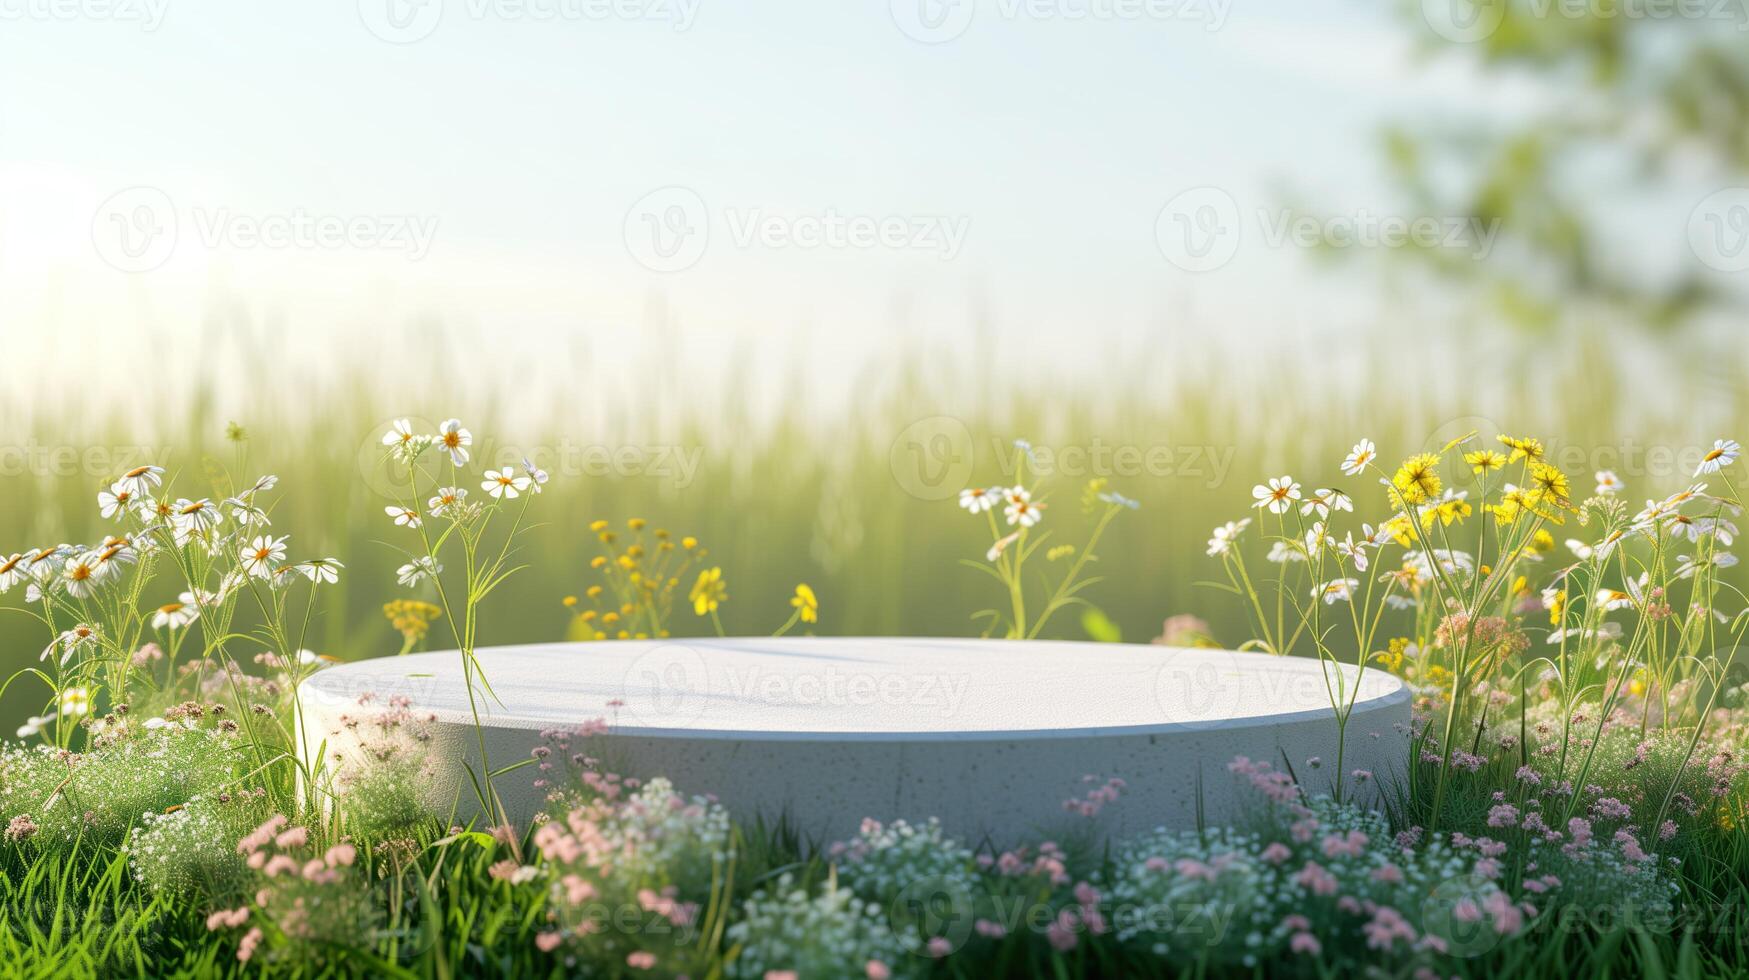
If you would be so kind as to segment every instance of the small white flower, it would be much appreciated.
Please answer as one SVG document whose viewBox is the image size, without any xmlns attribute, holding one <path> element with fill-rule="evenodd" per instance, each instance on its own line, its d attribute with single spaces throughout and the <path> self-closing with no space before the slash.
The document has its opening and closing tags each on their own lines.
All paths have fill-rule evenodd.
<svg viewBox="0 0 1749 980">
<path fill-rule="evenodd" d="M 1292 506 L 1292 502 L 1301 498 L 1300 484 L 1294 481 L 1290 475 L 1272 478 L 1265 484 L 1258 485 L 1252 490 L 1255 500 L 1254 507 L 1265 508 L 1278 515 L 1286 513 Z"/>
<path fill-rule="evenodd" d="M 1577 539 L 1566 539 L 1565 546 L 1581 561 L 1589 560 L 1593 555 L 1593 546 Z"/>
<path fill-rule="evenodd" d="M 1005 494 L 1004 489 L 999 487 L 989 488 L 966 488 L 961 490 L 959 496 L 959 506 L 974 514 L 983 513 L 993 508 L 998 500 L 1003 498 Z"/>
<path fill-rule="evenodd" d="M 459 467 L 466 464 L 469 458 L 468 448 L 472 443 L 471 433 L 463 427 L 458 419 L 451 418 L 445 421 L 439 428 L 436 441 L 449 455 L 453 465 Z"/>
<path fill-rule="evenodd" d="M 421 526 L 421 517 L 418 512 L 397 506 L 386 506 L 384 509 L 386 514 L 392 518 L 395 525 L 416 528 Z"/>
<path fill-rule="evenodd" d="M 1301 504 L 1301 514 L 1306 517 L 1316 512 L 1320 518 L 1327 518 L 1333 510 L 1353 512 L 1353 501 L 1346 493 L 1332 489 L 1317 489 Z"/>
<path fill-rule="evenodd" d="M 1417 601 L 1412 597 L 1394 593 L 1388 593 L 1384 598 L 1386 605 L 1395 610 L 1401 610 L 1416 607 Z"/>
<path fill-rule="evenodd" d="M 1736 440 L 1721 439 L 1715 441 L 1713 448 L 1704 455 L 1694 474 L 1697 477 L 1705 473 L 1714 473 L 1736 461 L 1741 453 L 1741 447 Z"/>
<path fill-rule="evenodd" d="M 1304 541 L 1305 549 L 1308 556 L 1317 556 L 1330 540 L 1326 532 L 1326 524 L 1322 521 L 1317 521 L 1305 532 Z"/>
<path fill-rule="evenodd" d="M 92 595 L 103 579 L 103 575 L 99 572 L 100 556 L 97 551 L 88 551 L 66 560 L 63 571 L 63 584 L 68 594 L 76 598 L 86 598 Z"/>
<path fill-rule="evenodd" d="M 1011 495 L 1010 501 L 1004 511 L 1004 516 L 1010 526 L 1030 527 L 1037 524 L 1042 516 L 1043 503 L 1036 503 L 1028 499 L 1015 500 Z"/>
<path fill-rule="evenodd" d="M 1366 544 L 1364 540 L 1356 544 L 1352 532 L 1348 532 L 1343 541 L 1336 543 L 1335 550 L 1343 557 L 1351 562 L 1356 570 L 1363 572 L 1367 570 L 1370 559 L 1366 553 Z"/>
<path fill-rule="evenodd" d="M 206 498 L 198 500 L 179 499 L 174 506 L 172 519 L 178 547 L 184 546 L 192 539 L 203 536 L 209 531 L 217 527 L 223 518 L 222 513 Z"/>
<path fill-rule="evenodd" d="M 268 578 L 277 567 L 284 561 L 286 553 L 286 537 L 258 536 L 239 551 L 240 565 L 247 574 L 257 578 Z"/>
<path fill-rule="evenodd" d="M 382 445 L 390 447 L 406 447 L 416 439 L 410 419 L 403 418 L 395 420 L 381 438 Z"/>
<path fill-rule="evenodd" d="M 1302 550 L 1281 539 L 1275 539 L 1266 557 L 1269 561 L 1280 564 L 1306 561 L 1306 556 Z"/>
<path fill-rule="evenodd" d="M 1208 543 L 1207 555 L 1211 556 L 1222 555 L 1230 552 L 1238 538 L 1251 523 L 1251 518 L 1245 518 L 1237 522 L 1230 521 L 1214 529 Z"/>
<path fill-rule="evenodd" d="M 1321 597 L 1327 606 L 1338 601 L 1347 601 L 1351 599 L 1354 590 L 1359 584 L 1358 580 L 1351 578 L 1343 578 L 1329 581 L 1315 588 L 1312 593 L 1313 598 Z"/>
<path fill-rule="evenodd" d="M 337 584 L 339 573 L 344 567 L 343 562 L 333 558 L 318 558 L 302 562 L 295 566 L 296 571 L 304 576 L 311 582 L 317 584 Z"/>
<path fill-rule="evenodd" d="M 432 516 L 439 517 L 446 516 L 450 509 L 458 506 L 465 501 L 468 492 L 464 489 L 457 487 L 444 487 L 438 489 L 433 497 L 428 499 L 428 509 Z"/>
<path fill-rule="evenodd" d="M 162 483 L 163 467 L 150 465 L 133 468 L 122 475 L 112 487 L 112 491 L 118 493 L 125 490 L 133 497 L 147 497 Z"/>
<path fill-rule="evenodd" d="M 195 605 L 194 596 L 191 592 L 183 592 L 179 600 L 159 607 L 153 612 L 152 625 L 154 629 L 166 629 L 173 630 L 183 628 L 193 623 L 199 616 L 199 608 Z"/>
<path fill-rule="evenodd" d="M 1377 456 L 1376 446 L 1371 439 L 1362 438 L 1353 448 L 1341 465 L 1341 470 L 1345 475 L 1352 476 L 1359 475 Z"/>
<path fill-rule="evenodd" d="M 527 476 L 519 475 L 507 469 L 503 471 L 493 470 L 485 470 L 482 489 L 495 499 L 514 499 L 530 487 L 531 481 Z"/>
<path fill-rule="evenodd" d="M 397 568 L 397 583 L 403 586 L 412 587 L 428 577 L 433 577 L 443 571 L 443 566 L 435 562 L 433 558 L 428 556 L 418 558 Z"/>
<path fill-rule="evenodd" d="M 1621 492 L 1626 487 L 1617 474 L 1611 470 L 1600 470 L 1595 472 L 1595 480 L 1596 484 L 1595 493 L 1599 495 L 1613 496 Z"/>
<path fill-rule="evenodd" d="M 536 494 L 541 493 L 543 487 L 549 480 L 549 474 L 536 466 L 529 458 L 524 457 L 522 461 L 523 470 L 529 481 L 529 492 Z"/>
<path fill-rule="evenodd" d="M 62 690 L 60 697 L 60 714 L 69 717 L 76 717 L 86 715 L 90 710 L 90 693 L 85 687 L 70 687 Z"/>
<path fill-rule="evenodd" d="M 987 560 L 994 562 L 999 558 L 1006 548 L 1019 538 L 1020 532 L 1016 531 L 996 541 L 986 553 Z"/>
<path fill-rule="evenodd" d="M 1594 602 L 1605 612 L 1613 611 L 1634 606 L 1630 593 L 1605 588 L 1597 591 Z"/>
<path fill-rule="evenodd" d="M 45 661 L 58 652 L 58 663 L 64 666 L 70 661 L 74 653 L 80 650 L 97 644 L 99 637 L 96 627 L 85 624 L 79 624 L 57 636 L 44 650 L 39 657 L 39 661 Z"/>
<path fill-rule="evenodd" d="M 98 496 L 100 515 L 105 519 L 115 519 L 123 516 L 136 505 L 137 496 L 119 481 L 110 488 L 99 492 Z"/>
<path fill-rule="evenodd" d="M 26 723 L 18 728 L 16 733 L 18 738 L 27 739 L 39 735 L 59 714 L 51 710 L 46 716 L 31 716 L 27 719 Z"/>
<path fill-rule="evenodd" d="M 4 594 L 25 578 L 26 574 L 25 566 L 27 555 L 15 553 L 8 556 L 0 553 L 0 594 Z"/>
</svg>

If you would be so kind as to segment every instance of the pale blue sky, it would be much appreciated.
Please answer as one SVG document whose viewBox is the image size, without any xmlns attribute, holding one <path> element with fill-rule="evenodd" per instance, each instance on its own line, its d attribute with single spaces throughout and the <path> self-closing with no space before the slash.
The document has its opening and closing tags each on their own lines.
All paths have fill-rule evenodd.
<svg viewBox="0 0 1749 980">
<path fill-rule="evenodd" d="M 1524 93 L 1483 87 L 1460 64 L 1413 70 L 1414 25 L 1350 0 L 1197 0 L 1171 18 L 1042 19 L 1029 11 L 1086 7 L 979 0 L 965 33 L 937 45 L 907 37 L 888 2 L 697 2 L 692 24 L 676 31 L 658 0 L 649 19 L 529 19 L 511 1 L 446 0 L 436 30 L 413 43 L 390 44 L 371 32 L 390 0 L 265 5 L 224 0 L 121 0 L 124 10 L 164 13 L 155 31 L 129 20 L 44 17 L 40 0 L 0 0 L 0 236 L 0 323 L 9 343 L 42 345 L 34 366 L 63 364 L 124 342 L 140 322 L 175 330 L 221 312 L 293 328 L 292 356 L 334 358 L 332 330 L 349 337 L 348 356 L 370 356 L 372 339 L 392 349 L 402 325 L 424 317 L 489 331 L 500 354 L 559 335 L 608 347 L 640 343 L 658 300 L 699 351 L 745 342 L 798 346 L 823 363 L 852 364 L 899 344 L 952 343 L 982 313 L 1020 348 L 1112 345 L 1168 328 L 1183 341 L 1342 330 L 1372 315 L 1375 290 L 1310 266 L 1296 249 L 1259 246 L 1252 212 L 1297 197 L 1328 211 L 1392 206 L 1376 176 L 1376 129 L 1393 114 L 1500 111 Z M 732 228 L 757 217 L 808 218 L 824 214 L 961 223 L 965 239 L 950 258 L 929 247 L 845 249 L 737 245 Z M 1181 190 L 1216 185 L 1238 203 L 1247 238 L 1229 264 L 1198 274 L 1173 265 L 1155 241 L 1155 217 Z M 261 248 L 206 236 L 236 220 L 267 223 L 296 212 L 392 225 L 405 219 L 433 225 L 427 254 L 352 246 Z M 651 191 L 676 184 L 703 201 L 710 228 L 702 256 L 682 271 L 652 271 L 625 242 L 628 213 Z M 178 224 L 173 250 L 149 272 L 106 265 L 112 195 L 142 185 L 171 203 Z"/>
</svg>

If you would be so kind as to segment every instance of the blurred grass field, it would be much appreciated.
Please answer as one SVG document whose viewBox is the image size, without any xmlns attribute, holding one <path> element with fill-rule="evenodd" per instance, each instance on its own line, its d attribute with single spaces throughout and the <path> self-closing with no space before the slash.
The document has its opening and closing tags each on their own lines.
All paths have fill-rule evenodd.
<svg viewBox="0 0 1749 980">
<path fill-rule="evenodd" d="M 1045 525 L 1070 542 L 1084 538 L 1080 491 L 1092 476 L 1142 503 L 1109 534 L 1093 573 L 1104 578 L 1086 594 L 1134 642 L 1156 637 L 1167 615 L 1197 613 L 1227 646 L 1248 638 L 1237 603 L 1197 582 L 1216 575 L 1203 550 L 1213 525 L 1249 514 L 1250 487 L 1264 477 L 1289 472 L 1309 486 L 1329 485 L 1355 438 L 1372 437 L 1389 460 L 1473 429 L 1538 434 L 1586 493 L 1594 468 L 1613 468 L 1627 481 L 1630 503 L 1685 484 L 1699 447 L 1749 430 L 1749 369 L 1741 356 L 1684 359 L 1685 367 L 1656 373 L 1600 343 L 1559 358 L 1515 358 L 1511 342 L 1484 376 L 1398 359 L 1383 336 L 1375 353 L 1346 360 L 1356 380 L 1300 355 L 1258 355 L 1242 369 L 1213 357 L 1189 362 L 1162 349 L 1118 352 L 1110 376 L 1072 386 L 1019 377 L 967 361 L 911 354 L 862 372 L 838 409 L 810 407 L 801 380 L 742 358 L 737 383 L 707 398 L 655 367 L 639 379 L 579 376 L 568 389 L 535 396 L 499 379 L 474 378 L 444 346 L 386 380 L 374 372 L 275 378 L 271 387 L 212 383 L 180 390 L 142 370 L 124 405 L 101 409 L 77 398 L 0 397 L 0 551 L 101 537 L 95 493 L 132 460 L 165 464 L 183 496 L 212 493 L 213 473 L 280 476 L 273 521 L 298 555 L 339 557 L 348 567 L 310 634 L 316 651 L 345 660 L 394 654 L 401 640 L 381 614 L 382 603 L 409 593 L 395 585 L 396 551 L 373 474 L 378 437 L 392 418 L 461 418 L 477 436 L 474 472 L 530 455 L 554 476 L 532 513 L 541 526 L 524 547 L 525 572 L 490 599 L 481 627 L 483 644 L 561 639 L 570 618 L 561 601 L 598 580 L 587 565 L 599 548 L 587 523 L 636 517 L 702 540 L 729 583 L 723 621 L 729 633 L 766 634 L 784 621 L 795 584 L 811 584 L 823 605 L 818 634 L 976 635 L 970 613 L 993 603 L 990 581 L 958 563 L 988 547 L 982 520 L 970 520 L 951 498 L 961 485 L 1006 483 L 1017 437 L 1030 439 L 1059 472 L 1036 481 L 1052 502 Z M 33 664 L 48 638 L 11 593 L 0 621 L 0 672 Z M 0 702 L 8 720 L 40 707 L 39 692 L 19 683 Z M 762 418 L 748 393 L 772 387 L 797 395 Z M 236 352 L 234 379 L 277 370 L 269 357 Z M 1384 508 L 1363 486 L 1347 481 L 1364 517 Z M 1046 633 L 1079 638 L 1077 617 L 1064 615 Z M 676 635 L 710 631 L 687 612 Z M 242 442 L 226 438 L 231 422 L 244 427 Z M 309 392 L 295 402 L 268 393 Z"/>
</svg>

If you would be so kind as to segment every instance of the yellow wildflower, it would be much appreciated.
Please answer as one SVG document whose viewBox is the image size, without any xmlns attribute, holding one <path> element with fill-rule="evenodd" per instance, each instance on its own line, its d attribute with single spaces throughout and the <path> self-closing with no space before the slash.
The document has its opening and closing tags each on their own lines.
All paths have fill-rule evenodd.
<svg viewBox="0 0 1749 980">
<path fill-rule="evenodd" d="M 1399 468 L 1393 478 L 1393 485 L 1403 500 L 1410 504 L 1419 504 L 1437 496 L 1443 487 L 1436 469 L 1440 459 L 1437 455 L 1425 453 L 1408 458 Z"/>
<path fill-rule="evenodd" d="M 589 525 L 589 529 L 594 532 L 599 533 L 605 531 L 609 526 L 609 521 L 599 519 L 594 521 Z"/>
<path fill-rule="evenodd" d="M 640 531 L 647 525 L 647 521 L 642 518 L 632 518 L 627 521 L 628 528 L 634 531 Z"/>
<path fill-rule="evenodd" d="M 818 600 L 812 589 L 806 583 L 797 585 L 794 596 L 790 599 L 790 604 L 798 610 L 802 621 L 808 623 L 814 623 L 818 621 Z"/>
<path fill-rule="evenodd" d="M 1517 438 L 1504 435 L 1500 435 L 1496 438 L 1504 445 L 1510 448 L 1512 452 L 1508 462 L 1515 462 L 1521 459 L 1528 459 L 1533 461 L 1542 460 L 1544 453 L 1544 446 L 1539 440 L 1532 438 Z"/>
<path fill-rule="evenodd" d="M 1464 460 L 1472 469 L 1474 473 L 1485 476 L 1490 472 L 1504 466 L 1508 461 L 1506 457 L 1500 453 L 1485 449 L 1471 452 L 1464 455 Z"/>
<path fill-rule="evenodd" d="M 1537 461 L 1531 464 L 1530 476 L 1537 491 L 1543 498 L 1550 500 L 1559 507 L 1569 507 L 1571 493 L 1568 478 L 1559 468 L 1544 462 Z"/>
<path fill-rule="evenodd" d="M 727 600 L 726 586 L 720 567 L 713 567 L 700 572 L 689 594 L 689 599 L 693 604 L 697 616 L 703 616 L 716 611 L 721 603 Z"/>
</svg>

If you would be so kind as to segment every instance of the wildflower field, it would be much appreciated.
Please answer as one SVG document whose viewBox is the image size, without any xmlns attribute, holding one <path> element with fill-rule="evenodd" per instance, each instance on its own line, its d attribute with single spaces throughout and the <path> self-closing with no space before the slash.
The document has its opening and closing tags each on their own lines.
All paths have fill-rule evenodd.
<svg viewBox="0 0 1749 980">
<path fill-rule="evenodd" d="M 24 403 L 5 407 L 6 424 L 103 449 L 67 471 L 10 479 L 0 527 L 0 599 L 8 740 L 0 758 L 0 954 L 9 974 L 755 977 L 1735 975 L 1749 969 L 1741 941 L 1748 875 L 1744 598 L 1731 549 L 1739 532 L 1743 406 L 1616 419 L 1575 393 L 1581 381 L 1607 406 L 1594 365 L 1483 415 L 1458 392 L 1427 391 L 1409 411 L 1368 411 L 1333 392 L 1276 390 L 1237 413 L 1191 379 L 1158 397 L 1140 372 L 1056 414 L 1050 390 L 953 400 L 966 387 L 913 365 L 870 384 L 858 410 L 834 421 L 757 423 L 734 407 L 640 431 L 628 410 L 573 433 L 514 436 L 496 425 L 518 413 L 486 405 L 472 418 L 402 414 L 363 392 L 305 410 L 239 401 L 234 416 L 199 401 L 176 418 L 53 418 Z M 1258 651 L 1389 671 L 1413 691 L 1411 726 L 1343 736 L 1399 743 L 1391 772 L 1298 755 L 1210 760 L 1250 801 L 1241 820 L 1113 838 L 1099 832 L 1101 811 L 1127 805 L 1122 777 L 1036 790 L 1063 803 L 1067 832 L 1050 839 L 966 840 L 939 824 L 871 813 L 853 838 L 815 841 L 729 811 L 696 788 L 613 772 L 611 713 L 545 732 L 531 755 L 470 768 L 464 819 L 424 808 L 430 719 L 404 700 L 364 695 L 346 720 L 368 751 L 338 759 L 295 708 L 299 685 L 336 661 L 455 649 L 481 705 L 495 696 L 475 651 L 511 641 L 633 638 L 809 633 L 1147 640 Z M 514 781 L 543 788 L 548 808 L 527 826 L 505 818 L 498 788 Z M 1343 730 L 1356 692 L 1332 686 L 1330 724 Z M 697 450 L 696 468 L 655 470 L 654 458 Z M 566 440 L 605 451 L 601 473 L 581 462 Z"/>
</svg>

